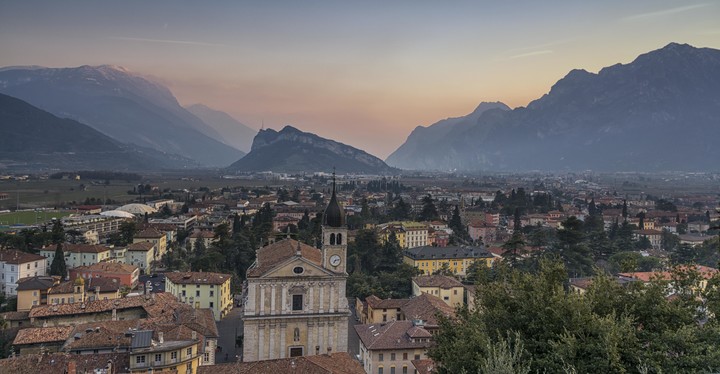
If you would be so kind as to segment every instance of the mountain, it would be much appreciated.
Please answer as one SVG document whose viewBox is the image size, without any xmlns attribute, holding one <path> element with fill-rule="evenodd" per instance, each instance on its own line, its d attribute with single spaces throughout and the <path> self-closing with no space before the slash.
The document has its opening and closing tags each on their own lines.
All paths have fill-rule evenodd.
<svg viewBox="0 0 720 374">
<path fill-rule="evenodd" d="M 95 67 L 83 66 L 75 68 L 21 68 L 0 71 L 0 92 L 18 98 L 60 117 L 75 119 L 119 141 L 187 157 L 209 166 L 225 166 L 245 154 L 217 140 L 222 137 L 214 129 L 180 106 L 176 99 L 166 87 L 133 74 L 121 67 L 104 65 Z"/>
<path fill-rule="evenodd" d="M 202 104 L 195 104 L 184 108 L 186 109 L 216 131 L 221 136 L 220 140 L 229 145 L 244 152 L 250 152 L 253 139 L 258 131 L 247 126 L 241 123 L 226 113 L 221 111 L 210 108 Z"/>
<path fill-rule="evenodd" d="M 254 139 L 251 150 L 246 156 L 231 165 L 228 169 L 232 171 L 243 172 L 258 172 L 262 171 L 285 172 L 305 172 L 328 171 L 334 168 L 340 173 L 389 174 L 398 171 L 390 167 L 378 158 L 356 148 L 331 140 L 323 138 L 311 133 L 303 132 L 291 126 L 287 126 L 278 132 L 272 129 L 260 130 Z"/>
<path fill-rule="evenodd" d="M 176 168 L 187 166 L 189 160 L 160 156 L 157 151 L 143 150 L 137 147 L 124 145 L 89 127 L 74 120 L 59 118 L 18 99 L 0 93 L 0 167 L 12 167 L 27 170 L 50 169 L 73 170 L 148 170 L 153 165 L 156 169 L 167 168 Z"/>
<path fill-rule="evenodd" d="M 436 164 L 435 155 L 429 159 L 425 157 L 427 149 L 432 149 L 442 145 L 438 143 L 450 132 L 457 128 L 469 127 L 475 124 L 480 116 L 486 111 L 491 110 L 499 110 L 506 111 L 511 109 L 508 106 L 500 102 L 490 103 L 483 102 L 471 113 L 463 117 L 448 118 L 437 122 L 427 127 L 419 126 L 414 129 L 402 145 L 385 160 L 388 164 L 401 169 L 434 169 Z"/>
<path fill-rule="evenodd" d="M 720 136 L 720 51 L 708 48 L 697 48 L 684 44 L 671 43 L 664 48 L 641 55 L 629 64 L 618 64 L 604 68 L 596 74 L 581 70 L 573 70 L 555 84 L 549 92 L 525 107 L 507 111 L 487 111 L 481 114 L 473 125 L 454 128 L 435 142 L 433 147 L 405 154 L 403 160 L 411 160 L 415 157 L 424 161 L 402 164 L 409 169 L 526 171 L 532 170 L 662 171 L 667 170 L 701 171 L 720 170 L 720 147 L 717 143 Z"/>
</svg>

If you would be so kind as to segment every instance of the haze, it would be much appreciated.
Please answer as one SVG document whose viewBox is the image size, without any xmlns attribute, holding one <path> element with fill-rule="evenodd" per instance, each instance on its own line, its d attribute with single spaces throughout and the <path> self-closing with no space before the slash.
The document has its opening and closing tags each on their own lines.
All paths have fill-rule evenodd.
<svg viewBox="0 0 720 374">
<path fill-rule="evenodd" d="M 414 127 L 471 112 L 480 101 L 502 101 L 513 107 L 523 105 L 547 92 L 553 83 L 575 67 L 593 71 L 612 64 L 629 62 L 638 55 L 675 41 L 701 47 L 720 48 L 720 3 L 651 0 L 647 1 L 563 2 L 448 2 L 426 1 L 362 2 L 243 2 L 181 3 L 173 1 L 62 2 L 21 1 L 0 3 L 0 66 L 29 65 L 60 67 L 109 64 L 118 65 L 166 84 L 183 105 L 201 103 L 225 111 L 249 126 L 279 129 L 287 124 L 358 147 L 383 158 L 396 149 Z"/>
</svg>

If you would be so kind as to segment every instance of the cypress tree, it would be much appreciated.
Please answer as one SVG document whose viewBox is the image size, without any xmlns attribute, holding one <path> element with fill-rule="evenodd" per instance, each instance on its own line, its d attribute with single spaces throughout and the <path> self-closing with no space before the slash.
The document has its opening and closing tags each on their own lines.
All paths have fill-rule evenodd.
<svg viewBox="0 0 720 374">
<path fill-rule="evenodd" d="M 56 252 L 55 250 L 55 255 L 51 264 L 50 273 L 52 275 L 61 276 L 64 280 L 67 275 L 67 267 L 64 259 L 64 255 L 62 247 L 62 243 L 57 243 Z"/>
</svg>

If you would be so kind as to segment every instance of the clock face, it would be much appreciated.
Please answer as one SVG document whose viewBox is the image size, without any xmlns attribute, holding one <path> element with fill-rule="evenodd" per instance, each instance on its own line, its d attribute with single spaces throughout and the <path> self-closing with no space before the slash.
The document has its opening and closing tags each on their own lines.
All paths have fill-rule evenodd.
<svg viewBox="0 0 720 374">
<path fill-rule="evenodd" d="M 337 266 L 340 264 L 341 260 L 341 259 L 339 255 L 334 255 L 330 257 L 330 264 L 333 266 Z"/>
</svg>

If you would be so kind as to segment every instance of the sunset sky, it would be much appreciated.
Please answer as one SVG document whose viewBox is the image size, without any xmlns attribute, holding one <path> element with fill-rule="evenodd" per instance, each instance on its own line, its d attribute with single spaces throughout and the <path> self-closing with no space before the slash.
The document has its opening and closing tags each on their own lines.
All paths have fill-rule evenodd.
<svg viewBox="0 0 720 374">
<path fill-rule="evenodd" d="M 361 148 L 383 159 L 402 143 L 413 128 L 471 112 L 480 101 L 501 101 L 513 107 L 522 106 L 548 92 L 552 84 L 576 67 L 596 72 L 602 67 L 631 61 L 638 55 L 675 41 L 700 47 L 720 48 L 720 3 L 671 0 L 612 1 L 256 1 L 20 1 L 0 0 L 0 66 L 39 65 L 51 67 L 114 64 L 167 84 L 183 106 L 199 102 L 228 113 L 249 126 L 279 129 L 287 124 Z"/>
</svg>

